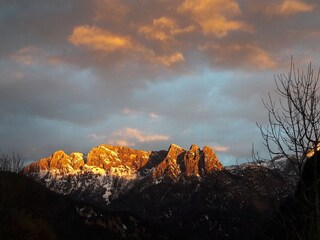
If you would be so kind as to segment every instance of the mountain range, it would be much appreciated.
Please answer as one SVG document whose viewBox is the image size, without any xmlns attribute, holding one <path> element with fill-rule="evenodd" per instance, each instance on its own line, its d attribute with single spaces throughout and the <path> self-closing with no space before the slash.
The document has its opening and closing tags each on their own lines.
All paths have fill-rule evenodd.
<svg viewBox="0 0 320 240">
<path fill-rule="evenodd" d="M 136 150 L 129 148 L 103 144 L 90 150 L 88 154 L 78 153 L 67 154 L 61 150 L 57 151 L 50 156 L 30 164 L 23 169 L 22 173 L 49 189 L 59 194 L 77 201 L 83 202 L 91 206 L 118 213 L 126 212 L 149 224 L 163 230 L 163 234 L 159 239 L 174 239 L 183 237 L 185 239 L 241 239 L 261 239 L 265 234 L 266 227 L 273 214 L 273 210 L 277 208 L 284 199 L 293 195 L 298 178 L 286 160 L 281 158 L 268 162 L 257 162 L 225 167 L 221 164 L 211 147 L 206 146 L 201 149 L 194 144 L 187 150 L 175 144 L 171 144 L 167 150 L 157 151 L 150 151 Z M 147 238 L 141 234 L 140 239 Z"/>
<path fill-rule="evenodd" d="M 130 189 L 137 182 L 150 180 L 155 184 L 160 182 L 165 179 L 169 179 L 175 181 L 182 177 L 193 177 L 200 178 L 213 171 L 224 169 L 212 149 L 206 146 L 201 150 L 198 146 L 192 145 L 188 151 L 172 143 L 167 151 L 148 151 L 136 150 L 126 147 L 112 146 L 103 144 L 94 148 L 86 155 L 78 152 L 67 154 L 61 150 L 57 151 L 50 156 L 33 163 L 23 169 L 24 174 L 32 177 L 54 191 L 66 195 L 70 195 L 82 200 L 108 205 L 111 201 Z"/>
</svg>

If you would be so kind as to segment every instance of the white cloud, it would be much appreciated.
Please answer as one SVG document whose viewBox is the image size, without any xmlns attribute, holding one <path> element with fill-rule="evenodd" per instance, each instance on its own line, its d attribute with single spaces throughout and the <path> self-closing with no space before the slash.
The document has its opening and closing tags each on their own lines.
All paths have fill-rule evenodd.
<svg viewBox="0 0 320 240">
<path fill-rule="evenodd" d="M 228 152 L 230 148 L 229 146 L 215 145 L 217 146 L 213 146 L 212 149 L 217 152 Z"/>
<path fill-rule="evenodd" d="M 108 141 L 109 144 L 117 146 L 121 146 L 132 147 L 136 145 L 132 142 L 130 142 L 126 140 L 121 139 L 123 140 L 112 140 Z"/>
<path fill-rule="evenodd" d="M 151 121 L 155 121 L 159 119 L 159 115 L 158 114 L 154 112 L 150 112 L 149 115 L 149 116 L 151 119 Z"/>
<path fill-rule="evenodd" d="M 107 136 L 105 135 L 99 135 L 94 133 L 92 134 L 91 134 L 87 137 L 90 139 L 97 141 L 101 141 L 107 139 Z"/>
</svg>

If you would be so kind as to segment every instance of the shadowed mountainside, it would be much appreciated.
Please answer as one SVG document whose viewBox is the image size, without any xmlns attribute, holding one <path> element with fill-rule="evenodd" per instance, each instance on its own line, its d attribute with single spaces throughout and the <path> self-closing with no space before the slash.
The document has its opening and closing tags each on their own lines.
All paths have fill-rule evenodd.
<svg viewBox="0 0 320 240">
<path fill-rule="evenodd" d="M 86 203 L 78 202 L 57 194 L 49 190 L 33 180 L 22 175 L 0 171 L 0 239 L 31 240 L 41 240 L 46 239 L 50 240 L 59 239 L 77 240 L 96 239 L 163 239 L 164 231 L 160 234 L 155 228 L 142 222 L 134 215 L 120 211 L 115 213 L 90 206 Z"/>
</svg>

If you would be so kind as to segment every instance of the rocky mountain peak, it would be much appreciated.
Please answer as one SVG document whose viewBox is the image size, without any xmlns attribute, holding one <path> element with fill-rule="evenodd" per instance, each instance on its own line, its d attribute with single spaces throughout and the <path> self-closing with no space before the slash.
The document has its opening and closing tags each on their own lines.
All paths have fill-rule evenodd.
<svg viewBox="0 0 320 240">
<path fill-rule="evenodd" d="M 25 167 L 23 170 L 24 173 L 30 173 L 34 172 L 34 173 L 42 171 L 53 171 L 70 172 L 75 170 L 79 170 L 84 164 L 83 154 L 78 152 L 71 153 L 70 155 L 66 154 L 63 150 L 59 150 L 55 152 L 50 156 L 46 158 L 43 158 L 38 161 L 31 164 Z"/>
<path fill-rule="evenodd" d="M 44 159 L 46 160 L 41 162 L 40 163 L 45 163 L 44 167 L 48 169 L 59 169 L 67 171 L 73 170 L 77 170 L 82 166 L 84 165 L 83 154 L 81 153 L 72 153 L 69 155 L 64 152 L 65 151 L 59 150 L 54 153 L 48 158 Z M 41 164 L 40 165 L 41 168 Z"/>
<path fill-rule="evenodd" d="M 189 176 L 199 176 L 199 163 L 201 156 L 201 151 L 199 147 L 197 145 L 193 144 L 192 146 L 191 144 L 190 150 L 186 152 L 186 153 L 184 156 L 184 160 L 186 175 Z"/>
<path fill-rule="evenodd" d="M 154 178 L 167 177 L 175 180 L 182 174 L 188 177 L 193 176 L 198 176 L 207 174 L 215 170 L 222 170 L 223 166 L 218 159 L 215 154 L 212 148 L 205 146 L 202 151 L 198 145 L 192 144 L 188 151 L 175 144 L 171 144 L 168 150 L 168 152 L 164 160 L 157 165 L 154 170 L 153 175 Z"/>
<path fill-rule="evenodd" d="M 172 149 L 184 149 L 182 147 L 176 144 L 172 143 L 171 143 L 168 150 L 169 151 Z"/>
<path fill-rule="evenodd" d="M 172 159 L 176 159 L 179 155 L 180 154 L 186 151 L 186 150 L 179 146 L 175 144 L 172 144 L 169 146 L 167 158 L 168 157 Z"/>
<path fill-rule="evenodd" d="M 181 172 L 180 165 L 180 164 L 183 159 L 184 154 L 186 150 L 175 144 L 171 144 L 168 150 L 168 152 L 166 156 L 162 162 L 156 166 L 153 173 L 153 177 L 158 178 L 163 176 L 168 177 L 172 179 L 175 179 L 179 177 Z"/>
<path fill-rule="evenodd" d="M 210 147 L 206 147 L 201 150 L 198 146 L 194 144 L 187 150 L 175 144 L 171 144 L 167 151 L 163 150 L 159 151 L 150 151 L 136 150 L 128 147 L 114 146 L 102 144 L 91 149 L 87 155 L 77 152 L 68 154 L 61 150 L 56 151 L 50 156 L 39 160 L 27 166 L 23 170 L 24 174 L 32 177 L 54 191 L 65 195 L 76 196 L 83 200 L 94 202 L 101 201 L 107 205 L 122 194 L 129 191 L 135 184 L 139 185 L 145 182 L 152 186 L 159 183 L 164 180 L 164 184 L 175 182 L 183 181 L 187 178 L 202 177 L 214 170 L 219 170 L 223 167 Z"/>
<path fill-rule="evenodd" d="M 221 163 L 218 159 L 212 148 L 208 146 L 204 146 L 206 147 L 203 147 L 202 151 L 203 165 L 204 171 L 206 174 L 214 170 L 219 170 L 223 169 L 223 165 Z"/>
<path fill-rule="evenodd" d="M 114 146 L 103 144 L 99 146 L 92 149 L 88 154 L 87 159 L 87 163 L 89 166 L 93 166 L 97 167 L 102 168 L 108 171 L 110 168 L 115 167 L 123 166 L 127 167 L 136 171 L 145 165 L 148 161 L 151 152 L 144 151 L 140 150 L 136 150 L 126 147 Z"/>
<path fill-rule="evenodd" d="M 117 153 L 118 157 L 121 159 L 122 163 L 123 164 L 135 170 L 138 170 L 147 164 L 148 161 L 151 153 L 150 151 L 136 150 L 132 149 L 128 147 L 118 146 L 112 146 L 108 145 L 108 148 L 113 151 Z"/>
<path fill-rule="evenodd" d="M 71 164 L 72 162 L 72 166 L 74 170 L 78 170 L 85 164 L 84 162 L 84 158 L 83 153 L 78 152 L 74 152 L 70 154 L 70 156 L 72 159 Z"/>
<path fill-rule="evenodd" d="M 192 144 L 189 151 L 175 144 L 171 144 L 167 151 L 152 151 L 135 150 L 128 147 L 114 146 L 103 144 L 99 146 L 92 148 L 86 156 L 79 152 L 74 152 L 69 155 L 61 150 L 56 151 L 50 156 L 42 159 L 25 167 L 23 171 L 25 174 L 43 171 L 59 173 L 75 173 L 81 171 L 90 171 L 94 173 L 108 174 L 125 177 L 130 175 L 130 179 L 135 176 L 150 174 L 154 179 L 167 178 L 174 180 L 178 179 L 181 175 L 189 177 L 194 176 L 202 176 L 216 170 L 221 170 L 223 167 L 219 161 L 212 148 L 206 146 L 201 150 L 199 146 Z"/>
<path fill-rule="evenodd" d="M 195 144 L 192 144 L 189 150 L 192 151 L 196 151 L 200 150 L 200 147 Z"/>
<path fill-rule="evenodd" d="M 108 145 L 103 144 L 101 145 L 96 147 L 90 150 L 90 151 L 87 156 L 87 165 L 92 166 L 98 167 L 107 170 L 109 170 L 111 167 L 119 165 L 121 161 L 118 156 L 118 154 L 110 149 L 109 149 Z"/>
</svg>

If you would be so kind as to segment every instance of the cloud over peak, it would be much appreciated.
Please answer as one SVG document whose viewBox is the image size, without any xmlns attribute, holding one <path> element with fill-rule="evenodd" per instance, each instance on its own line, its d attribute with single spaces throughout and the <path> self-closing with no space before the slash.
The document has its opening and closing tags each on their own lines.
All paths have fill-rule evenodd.
<svg viewBox="0 0 320 240">
<path fill-rule="evenodd" d="M 124 138 L 124 140 L 129 139 L 134 139 L 139 142 L 148 142 L 161 141 L 165 141 L 170 139 L 170 136 L 166 135 L 156 134 L 150 134 L 144 133 L 137 129 L 128 127 L 126 127 L 124 128 L 116 131 L 112 134 L 115 138 L 116 137 Z"/>
</svg>

